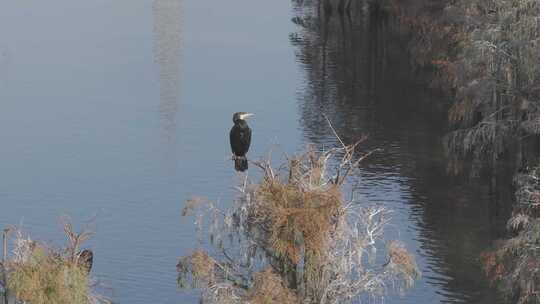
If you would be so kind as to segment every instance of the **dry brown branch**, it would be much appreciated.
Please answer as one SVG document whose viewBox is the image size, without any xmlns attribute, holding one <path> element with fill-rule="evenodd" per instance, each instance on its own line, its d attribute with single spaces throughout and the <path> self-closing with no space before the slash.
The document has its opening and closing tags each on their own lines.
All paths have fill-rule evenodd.
<svg viewBox="0 0 540 304">
<path fill-rule="evenodd" d="M 68 256 L 70 261 L 74 263 L 78 263 L 79 256 L 80 250 L 80 245 L 86 241 L 90 238 L 92 234 L 90 230 L 86 227 L 84 228 L 78 233 L 74 231 L 71 221 L 68 216 L 63 216 L 60 220 L 64 231 L 67 237 L 69 242 L 66 248 L 68 252 Z"/>
<path fill-rule="evenodd" d="M 385 290 L 387 281 L 399 282 L 413 278 L 418 271 L 411 256 L 406 255 L 404 248 L 394 245 L 390 264 L 373 266 L 374 256 L 382 244 L 383 230 L 390 218 L 390 212 L 381 206 L 361 206 L 345 202 L 341 192 L 344 178 L 358 165 L 359 160 L 354 158 L 354 145 L 319 153 L 311 149 L 302 154 L 287 158 L 286 170 L 273 170 L 269 160 L 251 162 L 264 173 L 259 183 L 247 183 L 237 188 L 239 196 L 230 210 L 217 212 L 211 203 L 204 204 L 209 225 L 208 232 L 216 250 L 215 259 L 205 252 L 198 251 L 179 260 L 179 283 L 185 287 L 202 277 L 206 287 L 203 291 L 203 303 L 255 303 L 296 301 L 291 295 L 296 294 L 299 299 L 325 304 L 338 303 L 365 293 L 373 295 L 380 294 Z M 328 164 L 330 159 L 340 159 L 337 169 L 348 168 L 346 172 L 337 178 L 328 175 Z M 201 209 L 199 200 L 188 200 L 185 210 Z M 202 216 L 196 221 L 197 226 L 203 222 Z M 403 287 L 410 287 L 410 281 L 405 281 Z M 229 247 L 223 240 L 229 237 Z M 269 267 L 271 271 L 260 271 Z"/>
</svg>

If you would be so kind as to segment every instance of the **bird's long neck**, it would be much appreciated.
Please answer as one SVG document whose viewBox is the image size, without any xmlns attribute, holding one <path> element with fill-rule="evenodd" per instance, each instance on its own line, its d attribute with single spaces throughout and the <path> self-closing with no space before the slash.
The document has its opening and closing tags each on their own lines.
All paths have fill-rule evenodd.
<svg viewBox="0 0 540 304">
<path fill-rule="evenodd" d="M 235 125 L 236 125 L 243 128 L 247 127 L 247 124 L 245 120 L 240 119 L 235 121 Z"/>
</svg>

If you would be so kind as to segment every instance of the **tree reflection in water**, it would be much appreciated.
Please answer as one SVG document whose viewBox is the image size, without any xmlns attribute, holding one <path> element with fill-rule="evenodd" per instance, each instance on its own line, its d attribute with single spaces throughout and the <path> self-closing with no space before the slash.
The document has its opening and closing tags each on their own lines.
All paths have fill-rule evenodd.
<svg viewBox="0 0 540 304">
<path fill-rule="evenodd" d="M 396 220 L 402 234 L 407 234 L 409 246 L 417 246 L 425 276 L 418 289 L 404 299 L 413 303 L 451 302 L 456 303 L 497 303 L 501 301 L 495 290 L 489 286 L 481 270 L 479 259 L 480 253 L 488 248 L 493 240 L 502 236 L 509 211 L 501 202 L 512 199 L 507 187 L 496 187 L 501 183 L 509 183 L 508 174 L 489 180 L 446 175 L 446 158 L 440 141 L 446 130 L 446 103 L 443 96 L 427 88 L 421 71 L 416 71 L 411 67 L 406 48 L 407 37 L 401 33 L 398 24 L 379 7 L 354 0 L 349 10 L 339 11 L 340 1 L 295 1 L 293 22 L 298 30 L 290 35 L 291 44 L 295 47 L 297 59 L 305 73 L 305 83 L 298 98 L 300 118 L 306 142 L 314 144 L 322 150 L 339 145 L 321 114 L 326 113 L 338 133 L 347 144 L 366 134 L 370 135 L 365 151 L 377 148 L 384 150 L 364 163 L 361 172 L 357 177 L 359 196 L 389 204 L 399 211 Z"/>
<path fill-rule="evenodd" d="M 159 67 L 160 101 L 159 106 L 159 110 L 161 117 L 162 127 L 167 141 L 175 141 L 176 119 L 181 93 L 181 66 L 182 44 L 182 0 L 154 0 L 153 7 L 154 33 L 154 59 Z"/>
</svg>

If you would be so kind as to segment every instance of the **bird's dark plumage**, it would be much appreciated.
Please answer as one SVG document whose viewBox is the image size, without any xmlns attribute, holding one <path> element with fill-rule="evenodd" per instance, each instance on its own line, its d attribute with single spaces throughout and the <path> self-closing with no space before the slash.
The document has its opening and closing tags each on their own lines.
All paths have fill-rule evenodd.
<svg viewBox="0 0 540 304">
<path fill-rule="evenodd" d="M 232 151 L 235 156 L 235 169 L 238 171 L 244 171 L 248 169 L 248 164 L 246 156 L 245 156 L 249 149 L 251 141 L 251 130 L 248 125 L 245 119 L 246 118 L 252 115 L 252 114 L 244 112 L 238 112 L 233 115 L 233 119 L 234 125 L 231 129 L 230 134 L 230 142 Z"/>
<path fill-rule="evenodd" d="M 78 262 L 79 266 L 81 267 L 89 273 L 91 271 L 93 264 L 93 253 L 91 250 L 85 249 L 79 253 Z"/>
</svg>

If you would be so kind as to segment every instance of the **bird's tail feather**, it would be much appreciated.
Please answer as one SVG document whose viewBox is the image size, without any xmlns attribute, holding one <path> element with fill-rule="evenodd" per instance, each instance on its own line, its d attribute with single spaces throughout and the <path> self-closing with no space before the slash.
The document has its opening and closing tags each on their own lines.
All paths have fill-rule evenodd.
<svg viewBox="0 0 540 304">
<path fill-rule="evenodd" d="M 235 170 L 238 171 L 242 172 L 247 170 L 248 168 L 248 162 L 246 157 L 244 156 L 236 156 L 234 160 L 235 164 Z"/>
</svg>

